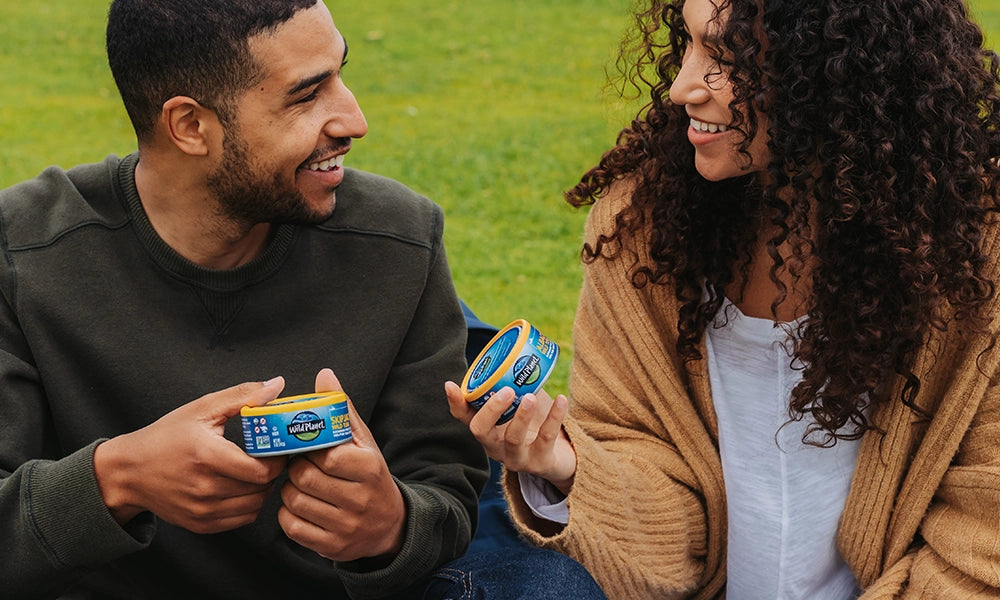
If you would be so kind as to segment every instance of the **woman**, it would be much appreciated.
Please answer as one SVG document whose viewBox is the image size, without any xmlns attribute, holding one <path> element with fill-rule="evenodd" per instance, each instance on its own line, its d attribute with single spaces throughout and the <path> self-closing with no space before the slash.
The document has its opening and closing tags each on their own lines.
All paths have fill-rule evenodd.
<svg viewBox="0 0 1000 600">
<path fill-rule="evenodd" d="M 507 469 L 505 482 L 514 520 L 530 541 L 568 553 L 587 566 L 611 598 L 876 598 L 1000 598 L 1000 400 L 995 283 L 1000 275 L 1000 231 L 997 227 L 1000 85 L 995 55 L 982 49 L 982 36 L 960 0 L 682 0 L 653 3 L 637 14 L 636 38 L 624 46 L 633 81 L 651 79 L 651 104 L 567 196 L 574 206 L 592 204 L 584 246 L 585 279 L 575 323 L 570 412 L 566 397 L 527 396 L 510 424 L 492 426 L 514 397 L 507 389 L 476 413 L 464 405 L 457 385 L 447 384 L 451 410 Z"/>
</svg>

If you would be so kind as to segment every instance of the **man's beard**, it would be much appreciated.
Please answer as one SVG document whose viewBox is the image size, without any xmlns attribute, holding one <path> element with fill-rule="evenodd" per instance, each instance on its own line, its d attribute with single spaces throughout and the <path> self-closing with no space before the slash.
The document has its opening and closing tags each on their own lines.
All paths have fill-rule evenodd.
<svg viewBox="0 0 1000 600">
<path fill-rule="evenodd" d="M 246 142 L 234 127 L 225 136 L 223 142 L 223 164 L 208 178 L 208 185 L 218 203 L 218 216 L 248 229 L 261 223 L 310 225 L 320 223 L 329 218 L 330 211 L 319 213 L 311 210 L 305 197 L 293 186 L 283 181 L 280 172 L 268 173 L 252 164 Z"/>
</svg>

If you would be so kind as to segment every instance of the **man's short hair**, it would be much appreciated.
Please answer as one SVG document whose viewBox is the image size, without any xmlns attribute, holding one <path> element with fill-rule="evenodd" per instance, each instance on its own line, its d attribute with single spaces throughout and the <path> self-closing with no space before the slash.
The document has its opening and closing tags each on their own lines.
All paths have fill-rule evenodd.
<svg viewBox="0 0 1000 600">
<path fill-rule="evenodd" d="M 232 122 L 236 99 L 265 75 L 253 59 L 249 49 L 249 39 L 258 34 L 274 30 L 293 17 L 298 10 L 314 6 L 317 0 L 114 0 L 109 10 L 106 37 L 106 46 L 110 68 L 139 141 L 150 140 L 164 103 L 174 96 L 187 96 L 214 110 L 224 123 Z"/>
</svg>

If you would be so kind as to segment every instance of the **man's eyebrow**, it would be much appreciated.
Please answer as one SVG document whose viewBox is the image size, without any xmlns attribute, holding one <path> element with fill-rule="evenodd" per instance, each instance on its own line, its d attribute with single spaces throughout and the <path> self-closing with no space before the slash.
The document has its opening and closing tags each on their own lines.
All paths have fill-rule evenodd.
<svg viewBox="0 0 1000 600">
<path fill-rule="evenodd" d="M 320 83 L 333 75 L 333 71 L 324 71 L 324 72 L 305 78 L 297 82 L 286 92 L 286 96 L 293 96 L 302 91 Z"/>
<path fill-rule="evenodd" d="M 326 79 L 333 75 L 333 71 L 325 71 L 301 80 L 297 82 L 286 92 L 286 96 L 293 96 L 302 91 L 320 83 Z M 341 65 L 342 67 L 347 61 L 348 48 L 346 40 L 344 40 L 345 47 Z"/>
</svg>

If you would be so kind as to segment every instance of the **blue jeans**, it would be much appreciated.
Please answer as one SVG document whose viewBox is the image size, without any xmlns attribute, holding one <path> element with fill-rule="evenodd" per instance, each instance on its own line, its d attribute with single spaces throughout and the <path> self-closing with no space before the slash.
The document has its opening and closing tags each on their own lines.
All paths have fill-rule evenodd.
<svg viewBox="0 0 1000 600">
<path fill-rule="evenodd" d="M 607 600 L 605 595 L 587 571 L 573 559 L 556 552 L 531 546 L 509 547 L 466 555 L 447 564 L 432 575 L 429 581 L 422 584 L 424 590 L 398 597 L 416 600 L 566 600 Z"/>
</svg>

